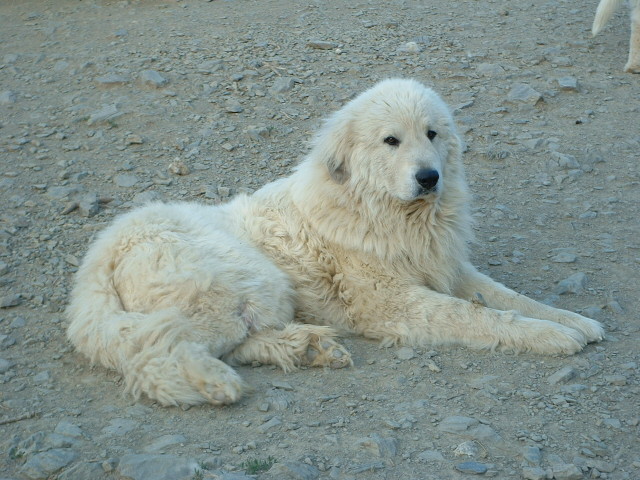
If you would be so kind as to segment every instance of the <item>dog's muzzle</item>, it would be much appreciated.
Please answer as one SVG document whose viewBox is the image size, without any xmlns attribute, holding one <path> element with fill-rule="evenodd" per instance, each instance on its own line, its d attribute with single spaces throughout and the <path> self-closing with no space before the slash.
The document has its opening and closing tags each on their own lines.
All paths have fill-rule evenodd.
<svg viewBox="0 0 640 480">
<path fill-rule="evenodd" d="M 437 186 L 440 176 L 437 170 L 424 168 L 419 170 L 415 175 L 415 178 L 422 190 L 422 194 L 426 194 L 437 190 Z"/>
</svg>

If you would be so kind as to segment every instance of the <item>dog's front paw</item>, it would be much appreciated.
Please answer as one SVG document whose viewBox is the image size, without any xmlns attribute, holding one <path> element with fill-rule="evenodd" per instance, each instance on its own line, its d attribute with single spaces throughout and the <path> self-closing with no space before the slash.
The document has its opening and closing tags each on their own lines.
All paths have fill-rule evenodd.
<svg viewBox="0 0 640 480">
<path fill-rule="evenodd" d="M 588 343 L 598 342 L 604 339 L 605 335 L 603 325 L 597 321 L 568 311 L 569 315 L 565 315 L 562 319 L 559 319 L 559 323 L 577 330 L 583 334 Z"/>
<path fill-rule="evenodd" d="M 350 353 L 340 344 L 331 339 L 326 338 L 310 343 L 307 350 L 306 357 L 302 363 L 311 366 L 327 366 L 335 369 L 347 367 L 353 364 Z"/>
</svg>

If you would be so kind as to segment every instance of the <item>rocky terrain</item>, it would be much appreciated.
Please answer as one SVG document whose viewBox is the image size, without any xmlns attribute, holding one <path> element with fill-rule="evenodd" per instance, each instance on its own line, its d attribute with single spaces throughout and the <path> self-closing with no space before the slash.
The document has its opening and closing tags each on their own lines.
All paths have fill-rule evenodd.
<svg viewBox="0 0 640 480">
<path fill-rule="evenodd" d="M 589 37 L 596 2 L 461 0 L 425 3 L 416 0 L 364 1 L 190 0 L 180 1 L 25 0 L 0 2 L 0 478 L 77 480 L 284 479 L 456 479 L 480 476 L 504 479 L 640 479 L 639 295 L 640 273 L 640 77 L 621 72 L 627 55 L 628 11 L 621 9 L 597 38 Z M 287 174 L 307 149 L 307 142 L 323 118 L 379 79 L 394 76 L 414 77 L 436 88 L 452 107 L 467 144 L 465 161 L 474 199 L 477 240 L 473 260 L 483 272 L 532 297 L 596 318 L 606 325 L 607 339 L 570 358 L 469 351 L 462 348 L 384 348 L 361 338 L 344 339 L 354 358 L 354 368 L 335 371 L 306 368 L 289 374 L 257 364 L 238 369 L 255 390 L 233 407 L 162 408 L 146 399 L 135 402 L 123 395 L 119 375 L 91 365 L 66 343 L 64 310 L 74 274 L 93 235 L 119 214 L 152 199 L 201 201 L 213 205 Z"/>
</svg>

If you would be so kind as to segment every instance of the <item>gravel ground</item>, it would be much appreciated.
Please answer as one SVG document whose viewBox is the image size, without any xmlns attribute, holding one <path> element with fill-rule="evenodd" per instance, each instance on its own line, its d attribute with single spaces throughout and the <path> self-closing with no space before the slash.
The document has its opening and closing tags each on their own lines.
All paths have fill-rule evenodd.
<svg viewBox="0 0 640 480">
<path fill-rule="evenodd" d="M 622 8 L 595 40 L 588 34 L 597 2 L 461 0 L 427 3 L 413 0 L 312 2 L 264 0 L 179 1 L 15 0 L 0 3 L 0 477 L 15 479 L 301 479 L 459 479 L 475 475 L 504 479 L 640 479 L 639 426 L 639 269 L 640 77 L 621 72 L 627 55 L 628 13 Z M 461 349 L 384 348 L 361 338 L 345 338 L 356 365 L 340 371 L 303 369 L 287 375 L 275 368 L 256 365 L 238 369 L 255 390 L 234 407 L 163 408 L 145 399 L 137 403 L 124 396 L 118 374 L 89 364 L 66 343 L 64 311 L 72 278 L 91 238 L 118 214 L 151 199 L 192 200 L 213 204 L 287 174 L 307 149 L 307 142 L 323 117 L 378 80 L 390 76 L 414 77 L 436 88 L 451 105 L 468 146 L 465 161 L 473 194 L 477 239 L 473 260 L 483 272 L 530 296 L 596 318 L 606 325 L 608 338 L 573 357 L 518 356 Z"/>
</svg>

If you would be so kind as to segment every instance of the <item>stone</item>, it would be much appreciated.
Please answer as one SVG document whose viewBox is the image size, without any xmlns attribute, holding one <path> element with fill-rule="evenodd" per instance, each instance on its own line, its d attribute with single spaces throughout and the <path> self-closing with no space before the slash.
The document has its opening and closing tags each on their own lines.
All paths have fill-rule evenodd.
<svg viewBox="0 0 640 480">
<path fill-rule="evenodd" d="M 476 70 L 482 75 L 487 76 L 491 76 L 503 74 L 505 72 L 504 68 L 499 65 L 495 64 L 486 63 L 482 63 L 477 66 Z"/>
<path fill-rule="evenodd" d="M 108 426 L 104 427 L 102 430 L 102 434 L 106 436 L 118 436 L 116 437 L 124 436 L 138 426 L 138 422 L 130 419 L 116 418 L 110 421 Z"/>
<path fill-rule="evenodd" d="M 103 108 L 95 112 L 90 115 L 88 121 L 87 120 L 88 125 L 92 125 L 100 123 L 108 123 L 113 121 L 124 113 L 119 111 L 116 105 L 110 104 L 112 105 L 104 105 Z"/>
<path fill-rule="evenodd" d="M 282 463 L 277 463 L 272 466 L 267 473 L 270 478 L 276 479 L 307 480 L 316 480 L 320 475 L 320 471 L 315 466 L 300 462 L 286 462 Z"/>
<path fill-rule="evenodd" d="M 133 480 L 190 480 L 196 471 L 200 469 L 196 460 L 175 455 L 133 454 L 129 454 L 121 457 L 117 470 L 118 474 L 123 477 Z"/>
<path fill-rule="evenodd" d="M 583 477 L 582 471 L 574 464 L 563 464 L 559 465 L 552 465 L 553 478 L 556 480 L 581 480 Z"/>
<path fill-rule="evenodd" d="M 48 383 L 51 379 L 51 377 L 49 371 L 44 371 L 37 374 L 33 377 L 33 383 L 36 385 L 40 385 Z"/>
<path fill-rule="evenodd" d="M 368 438 L 359 440 L 357 443 L 359 447 L 381 458 L 387 458 L 397 456 L 398 440 L 393 437 L 384 438 L 377 434 L 373 434 Z"/>
<path fill-rule="evenodd" d="M 464 456 L 475 457 L 479 452 L 479 448 L 478 444 L 474 441 L 465 441 L 457 446 L 454 452 L 454 456 Z"/>
<path fill-rule="evenodd" d="M 425 450 L 417 455 L 417 459 L 422 462 L 427 462 L 425 463 L 440 461 L 445 461 L 444 457 L 439 451 L 433 450 Z"/>
<path fill-rule="evenodd" d="M 524 467 L 522 470 L 522 478 L 526 480 L 545 480 L 548 478 L 545 470 L 539 467 Z"/>
<path fill-rule="evenodd" d="M 586 284 L 586 275 L 582 272 L 578 272 L 565 279 L 560 281 L 553 292 L 560 295 L 569 293 L 573 294 L 577 294 L 581 293 L 584 289 Z"/>
<path fill-rule="evenodd" d="M 238 100 L 234 98 L 229 98 L 225 103 L 225 111 L 228 113 L 240 113 L 244 111 L 244 109 Z"/>
<path fill-rule="evenodd" d="M 542 95 L 530 86 L 526 84 L 515 84 L 509 92 L 507 97 L 508 101 L 518 103 L 524 103 L 532 105 L 536 104 L 542 100 Z"/>
<path fill-rule="evenodd" d="M 113 179 L 114 183 L 119 187 L 128 188 L 133 186 L 137 184 L 139 180 L 138 177 L 132 174 L 118 174 Z"/>
<path fill-rule="evenodd" d="M 317 40 L 312 40 L 308 42 L 307 43 L 307 47 L 314 49 L 325 50 L 331 50 L 337 47 L 337 44 L 333 43 L 333 42 Z"/>
<path fill-rule="evenodd" d="M 540 465 L 542 458 L 542 454 L 540 448 L 536 446 L 527 446 L 523 448 L 522 453 L 523 457 L 529 464 L 534 465 Z"/>
<path fill-rule="evenodd" d="M 15 362 L 0 358 L 0 374 L 3 374 L 10 370 L 14 365 L 15 367 Z"/>
<path fill-rule="evenodd" d="M 410 360 L 416 357 L 416 354 L 413 348 L 409 347 L 402 347 L 397 350 L 396 355 L 399 360 Z"/>
<path fill-rule="evenodd" d="M 100 204 L 98 196 L 96 193 L 88 193 L 82 197 L 78 203 L 78 209 L 81 215 L 85 217 L 93 217 L 99 212 L 100 208 Z"/>
<path fill-rule="evenodd" d="M 95 80 L 99 85 L 104 86 L 109 86 L 122 85 L 129 82 L 128 78 L 114 73 L 111 73 L 106 75 L 98 77 Z"/>
<path fill-rule="evenodd" d="M 143 448 L 144 453 L 153 453 L 160 452 L 170 446 L 182 444 L 186 442 L 186 438 L 182 435 L 165 435 L 158 438 Z"/>
<path fill-rule="evenodd" d="M 33 480 L 46 479 L 60 470 L 75 460 L 79 455 L 76 451 L 66 448 L 61 448 L 57 449 L 53 449 L 38 453 L 30 457 L 20 469 L 20 473 L 24 476 Z"/>
<path fill-rule="evenodd" d="M 556 79 L 561 89 L 567 91 L 578 91 L 579 88 L 577 78 L 570 76 L 567 76 Z"/>
<path fill-rule="evenodd" d="M 56 480 L 105 480 L 109 478 L 99 463 L 95 462 L 81 462 L 72 466 L 58 475 Z"/>
<path fill-rule="evenodd" d="M 7 90 L 0 93 L 0 104 L 2 104 L 6 105 L 16 103 L 17 99 L 17 95 L 12 91 Z"/>
<path fill-rule="evenodd" d="M 10 294 L 0 297 L 0 308 L 9 308 L 17 306 L 22 303 L 22 296 L 19 294 Z"/>
<path fill-rule="evenodd" d="M 150 86 L 155 88 L 159 88 L 168 84 L 168 80 L 164 77 L 158 72 L 154 70 L 145 70 L 140 73 L 139 79 L 143 85 Z"/>
<path fill-rule="evenodd" d="M 554 385 L 560 383 L 565 383 L 571 380 L 577 376 L 578 372 L 571 366 L 566 366 L 552 374 L 547 378 L 548 383 Z"/>
<path fill-rule="evenodd" d="M 275 94 L 284 93 L 289 91 L 293 88 L 296 83 L 302 83 L 302 81 L 298 79 L 291 77 L 278 77 L 274 82 L 269 90 L 271 93 Z"/>
<path fill-rule="evenodd" d="M 261 425 L 257 427 L 258 432 L 264 433 L 273 428 L 282 424 L 282 420 L 278 417 L 273 417 Z"/>
<path fill-rule="evenodd" d="M 487 472 L 488 468 L 485 464 L 473 461 L 466 462 L 460 463 L 455 465 L 455 469 L 463 473 L 481 475 Z"/>
</svg>

